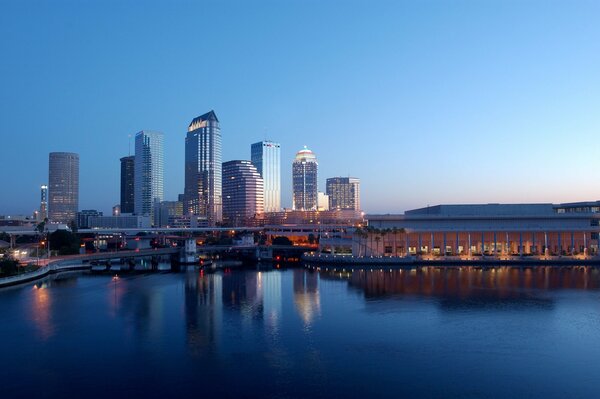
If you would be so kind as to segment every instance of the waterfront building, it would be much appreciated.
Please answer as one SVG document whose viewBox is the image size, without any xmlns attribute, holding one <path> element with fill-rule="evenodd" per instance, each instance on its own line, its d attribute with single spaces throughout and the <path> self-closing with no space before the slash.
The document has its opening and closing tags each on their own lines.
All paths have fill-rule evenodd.
<svg viewBox="0 0 600 399">
<path fill-rule="evenodd" d="M 317 178 L 318 166 L 317 159 L 314 153 L 305 146 L 296 155 L 292 165 L 293 189 L 293 209 L 296 210 L 306 211 L 317 210 L 318 193 L 317 186 Z"/>
<path fill-rule="evenodd" d="M 251 224 L 264 213 L 264 189 L 263 180 L 256 168 L 250 161 L 242 160 L 236 160 L 223 163 L 223 218 L 224 222 L 231 226 L 241 226 Z"/>
<path fill-rule="evenodd" d="M 221 135 L 219 121 L 213 110 L 194 119 L 189 125 L 185 141 L 185 178 L 184 201 L 184 214 L 193 215 L 206 218 L 210 226 L 214 226 L 222 221 L 222 174 Z"/>
<path fill-rule="evenodd" d="M 79 155 L 75 153 L 63 152 L 50 152 L 49 157 L 48 204 L 48 217 L 51 222 L 68 224 L 75 223 L 79 202 Z"/>
<path fill-rule="evenodd" d="M 465 205 L 438 205 L 408 211 L 400 215 L 367 215 L 369 229 L 357 231 L 353 241 L 353 254 L 360 256 L 404 256 L 408 255 L 438 256 L 493 256 L 509 258 L 513 256 L 574 256 L 598 254 L 600 223 L 600 201 L 559 204 L 487 204 Z"/>
<path fill-rule="evenodd" d="M 279 212 L 281 209 L 281 188 L 280 144 L 270 141 L 261 141 L 251 145 L 251 162 L 256 168 L 258 172 L 263 179 L 264 185 L 264 212 Z"/>
<path fill-rule="evenodd" d="M 41 222 L 45 220 L 48 216 L 48 186 L 46 185 L 41 185 L 41 194 L 40 207 L 38 216 L 38 220 Z"/>
<path fill-rule="evenodd" d="M 141 216 L 145 215 L 150 216 L 151 223 L 154 224 L 155 210 L 160 202 L 163 200 L 164 182 L 164 163 L 163 142 L 164 138 L 163 133 L 151 131 L 139 131 L 135 137 L 134 183 L 134 213 Z"/>
<path fill-rule="evenodd" d="M 151 228 L 151 219 L 149 215 L 121 215 L 119 216 L 90 216 L 88 219 L 88 229 L 118 229 Z"/>
<path fill-rule="evenodd" d="M 163 227 L 173 227 L 180 224 L 180 220 L 183 215 L 183 202 L 179 201 L 162 201 L 160 204 L 159 218 L 156 226 Z"/>
<path fill-rule="evenodd" d="M 103 212 L 100 212 L 96 210 L 83 210 L 77 213 L 77 227 L 80 229 L 85 229 L 90 228 L 89 218 L 94 217 L 103 216 Z"/>
<path fill-rule="evenodd" d="M 121 208 L 120 212 L 125 213 L 132 214 L 135 212 L 134 201 L 135 196 L 134 192 L 135 182 L 135 156 L 128 156 L 120 159 L 121 167 L 120 194 L 120 204 Z"/>
<path fill-rule="evenodd" d="M 329 196 L 326 194 L 322 192 L 318 192 L 317 201 L 317 210 L 320 211 L 329 211 L 330 207 L 329 206 Z"/>
<path fill-rule="evenodd" d="M 360 211 L 360 181 L 358 178 L 350 177 L 334 177 L 326 179 L 326 192 L 329 197 L 329 208 L 333 210 L 335 209 L 342 210 L 351 210 Z"/>
</svg>

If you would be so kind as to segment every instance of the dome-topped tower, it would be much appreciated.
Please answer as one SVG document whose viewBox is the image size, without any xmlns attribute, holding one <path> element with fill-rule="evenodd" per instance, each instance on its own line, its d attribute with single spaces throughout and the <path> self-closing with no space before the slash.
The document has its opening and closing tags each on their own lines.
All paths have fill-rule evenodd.
<svg viewBox="0 0 600 399">
<path fill-rule="evenodd" d="M 297 152 L 295 159 L 297 161 L 304 161 L 302 160 L 316 162 L 316 156 L 311 150 L 306 147 L 308 146 L 304 146 L 301 150 Z"/>
<path fill-rule="evenodd" d="M 296 155 L 292 165 L 293 179 L 293 209 L 306 211 L 313 210 L 317 210 L 317 200 L 318 196 L 317 181 L 318 162 L 315 154 L 305 146 Z"/>
</svg>

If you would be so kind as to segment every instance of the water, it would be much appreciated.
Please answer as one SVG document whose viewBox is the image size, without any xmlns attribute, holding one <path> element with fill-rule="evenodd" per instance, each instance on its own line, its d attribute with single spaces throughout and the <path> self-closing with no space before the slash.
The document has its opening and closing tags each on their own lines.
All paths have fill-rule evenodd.
<svg viewBox="0 0 600 399">
<path fill-rule="evenodd" d="M 542 397 L 600 397 L 599 371 L 600 357 L 600 268 L 542 268 L 534 269 L 500 268 L 485 270 L 470 268 L 316 272 L 302 269 L 263 271 L 248 270 L 202 274 L 196 270 L 173 273 L 123 276 L 116 281 L 109 275 L 81 273 L 57 275 L 37 285 L 32 284 L 0 290 L 0 397 L 11 397 L 217 397 L 406 397 L 471 398 Z"/>
</svg>

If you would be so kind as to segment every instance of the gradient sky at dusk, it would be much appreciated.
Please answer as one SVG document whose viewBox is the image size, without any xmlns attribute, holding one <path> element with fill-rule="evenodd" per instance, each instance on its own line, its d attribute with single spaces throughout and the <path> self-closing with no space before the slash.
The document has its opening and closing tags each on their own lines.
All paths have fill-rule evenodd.
<svg viewBox="0 0 600 399">
<path fill-rule="evenodd" d="M 223 161 L 250 158 L 250 144 L 266 138 L 282 143 L 282 204 L 291 207 L 291 162 L 296 151 L 306 144 L 319 157 L 319 191 L 325 191 L 325 177 L 352 175 L 361 178 L 363 208 L 368 212 L 395 212 L 436 203 L 563 202 L 600 199 L 600 23 L 600 2 L 557 1 L 289 1 L 162 2 L 123 1 L 2 1 L 0 16 L 0 126 L 2 170 L 0 214 L 30 213 L 39 206 L 39 185 L 47 182 L 49 151 L 72 151 L 80 154 L 80 209 L 108 210 L 119 201 L 119 158 L 128 154 L 128 137 L 145 128 L 165 133 L 165 199 L 175 199 L 183 190 L 184 136 L 192 118 L 213 109 L 220 119 L 223 142 Z"/>
</svg>

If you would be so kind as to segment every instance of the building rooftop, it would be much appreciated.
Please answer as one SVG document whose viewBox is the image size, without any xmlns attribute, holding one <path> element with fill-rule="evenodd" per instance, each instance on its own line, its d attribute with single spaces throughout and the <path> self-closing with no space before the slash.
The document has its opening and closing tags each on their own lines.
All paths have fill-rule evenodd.
<svg viewBox="0 0 600 399">
<path fill-rule="evenodd" d="M 307 148 L 307 146 L 303 146 L 305 147 L 296 153 L 295 160 L 297 161 L 308 160 L 312 161 L 312 160 L 316 161 L 316 156 L 312 151 Z"/>
<path fill-rule="evenodd" d="M 424 216 L 428 215 L 447 216 L 523 216 L 546 215 L 555 214 L 554 205 L 550 203 L 524 204 L 502 204 L 494 203 L 492 204 L 471 204 L 449 205 L 437 205 L 411 210 L 405 212 L 405 216 Z"/>
<path fill-rule="evenodd" d="M 188 127 L 188 130 L 194 130 L 201 127 L 205 127 L 204 126 L 203 122 L 209 121 L 218 123 L 219 121 L 213 109 L 210 111 L 193 119 Z"/>
</svg>

